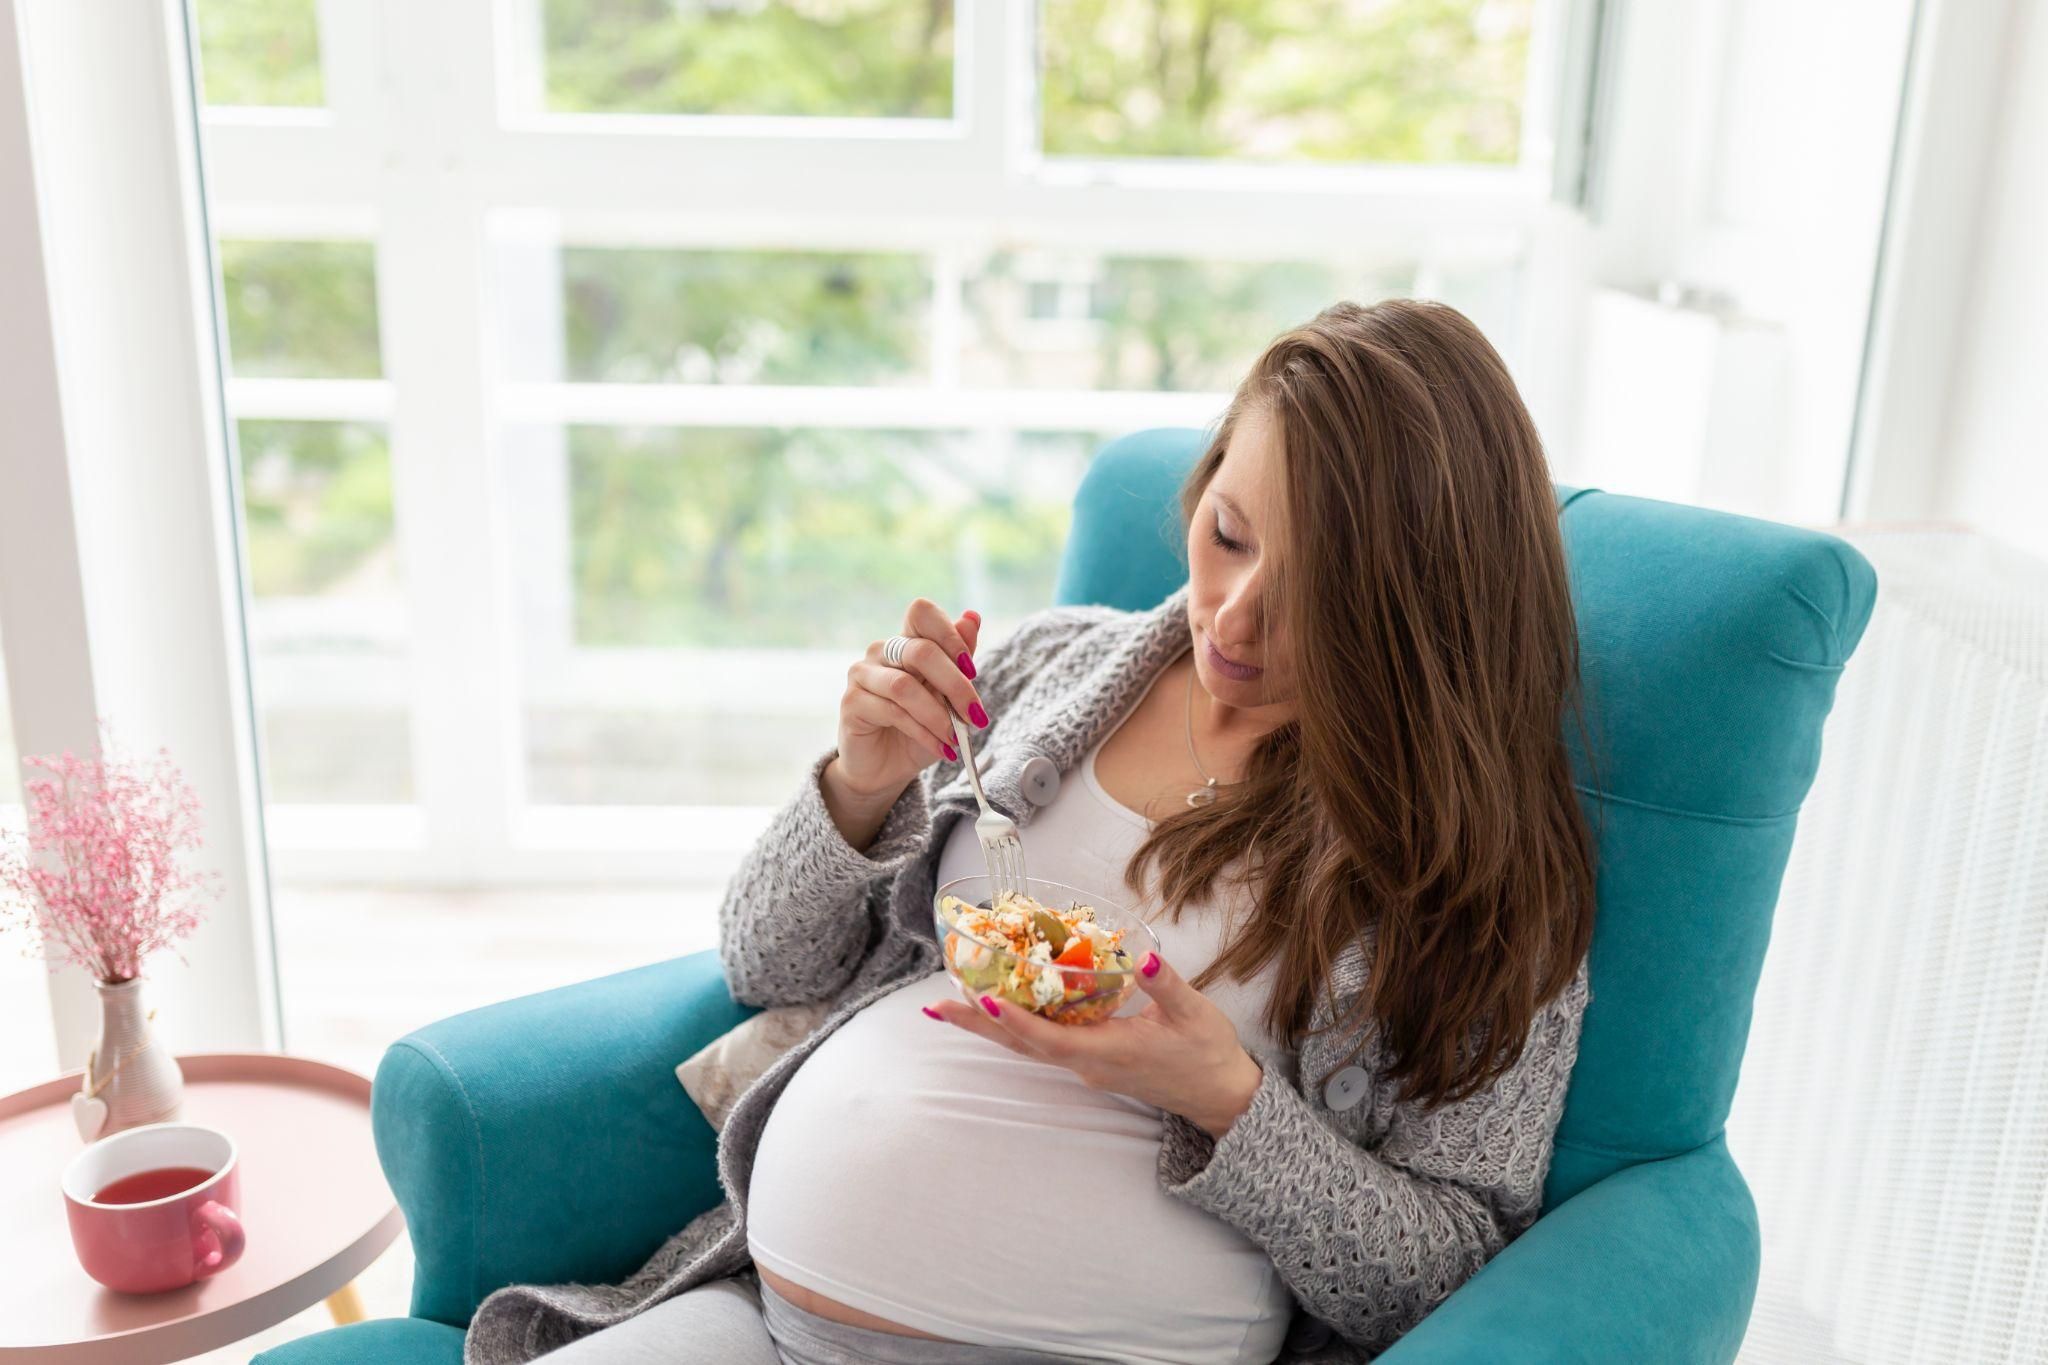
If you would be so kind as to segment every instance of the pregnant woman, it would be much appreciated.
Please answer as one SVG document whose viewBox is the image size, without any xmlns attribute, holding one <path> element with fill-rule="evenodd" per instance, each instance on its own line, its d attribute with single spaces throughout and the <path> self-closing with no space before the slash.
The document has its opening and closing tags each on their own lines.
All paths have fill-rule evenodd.
<svg viewBox="0 0 2048 1365">
<path fill-rule="evenodd" d="M 1574 709 L 1576 636 L 1550 482 L 1535 431 L 1501 360 L 1468 319 L 1442 304 L 1336 305 L 1272 342 L 1240 388 L 1181 493 L 1189 582 L 1156 608 L 1057 607 L 1034 614 L 977 659 L 980 620 L 921 600 L 848 671 L 835 748 L 819 757 L 730 884 L 721 911 L 721 962 L 735 998 L 815 1020 L 730 1106 L 719 1139 L 725 1202 L 694 1220 L 622 1286 L 511 1286 L 486 1300 L 469 1332 L 468 1361 L 657 1362 L 1247 1362 L 1368 1359 L 1410 1328 L 1535 1220 L 1589 994 L 1593 858 L 1560 736 Z M 936 886 L 985 870 L 947 709 L 971 720 L 990 800 L 1018 820 L 1033 876 L 1099 892 L 1148 918 L 1164 950 L 1142 963 L 1143 1011 L 1067 1029 L 997 1000 L 962 1000 L 941 969 L 931 907 Z"/>
</svg>

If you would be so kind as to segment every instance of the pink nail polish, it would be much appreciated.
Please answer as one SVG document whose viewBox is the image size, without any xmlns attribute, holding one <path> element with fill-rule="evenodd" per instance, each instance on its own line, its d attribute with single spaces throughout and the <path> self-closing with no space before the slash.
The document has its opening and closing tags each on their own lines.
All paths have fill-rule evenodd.
<svg viewBox="0 0 2048 1365">
<path fill-rule="evenodd" d="M 1140 967 L 1141 973 L 1149 978 L 1157 973 L 1160 963 L 1160 959 L 1156 953 L 1148 952 Z"/>
<path fill-rule="evenodd" d="M 930 1006 L 924 1006 L 921 1011 L 927 1016 L 935 1020 L 943 1021 L 943 1016 Z"/>
<path fill-rule="evenodd" d="M 985 710 L 978 701 L 971 704 L 969 710 L 969 718 L 977 727 L 986 728 L 989 724 L 989 719 Z"/>
<path fill-rule="evenodd" d="M 942 750 L 946 758 L 950 761 L 958 761 L 958 754 L 951 745 L 942 742 Z"/>
<path fill-rule="evenodd" d="M 983 1006 L 991 1017 L 999 1017 L 1000 1009 L 996 1002 L 987 994 L 980 997 Z"/>
<path fill-rule="evenodd" d="M 977 675 L 971 657 L 964 651 L 958 655 L 956 662 L 967 679 L 971 680 Z"/>
</svg>

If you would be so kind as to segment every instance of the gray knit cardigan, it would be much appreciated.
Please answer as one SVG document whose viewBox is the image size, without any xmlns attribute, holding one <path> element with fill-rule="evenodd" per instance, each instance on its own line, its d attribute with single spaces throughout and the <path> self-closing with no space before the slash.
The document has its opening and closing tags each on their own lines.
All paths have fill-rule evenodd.
<svg viewBox="0 0 2048 1365">
<path fill-rule="evenodd" d="M 1282 1361 L 1361 1361 L 1386 1348 L 1535 1220 L 1590 992 L 1583 960 L 1571 987 L 1540 1010 L 1518 1063 L 1486 1091 L 1432 1110 L 1396 1101 L 1381 1077 L 1388 1058 L 1375 1039 L 1334 1029 L 1303 1039 L 1299 1054 L 1268 1065 L 1249 1108 L 1219 1141 L 1180 1116 L 1168 1114 L 1156 1173 L 1169 1194 L 1232 1224 L 1267 1251 L 1298 1305 Z M 937 763 L 904 790 L 866 852 L 851 848 L 830 820 L 817 783 L 831 751 L 819 756 L 733 876 L 720 909 L 721 963 L 734 998 L 761 1007 L 831 1002 L 823 1023 L 752 1083 L 733 1104 L 718 1138 L 718 1170 L 727 1199 L 687 1224 L 621 1285 L 506 1286 L 482 1302 L 465 1338 L 466 1365 L 521 1363 L 714 1278 L 751 1274 L 744 1219 L 752 1163 L 770 1111 L 796 1068 L 841 1024 L 892 989 L 941 967 L 931 904 L 939 856 L 954 822 L 977 812 L 963 765 Z M 1090 747 L 1119 724 L 1155 676 L 1189 646 L 1186 587 L 1148 612 L 1074 605 L 1038 611 L 978 661 L 977 685 L 993 721 L 977 738 L 976 757 L 990 801 L 1024 825 Z M 1364 984 L 1371 939 L 1341 954 L 1312 1028 L 1339 1018 Z"/>
</svg>

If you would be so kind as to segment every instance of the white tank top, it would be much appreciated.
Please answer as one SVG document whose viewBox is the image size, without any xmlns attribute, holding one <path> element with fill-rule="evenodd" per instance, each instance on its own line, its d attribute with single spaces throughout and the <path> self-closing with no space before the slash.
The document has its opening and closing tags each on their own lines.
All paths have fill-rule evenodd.
<svg viewBox="0 0 2048 1365">
<path fill-rule="evenodd" d="M 1015 1345 L 1119 1361 L 1199 1365 L 1271 1361 L 1280 1351 L 1291 1312 L 1290 1294 L 1262 1250 L 1227 1223 L 1170 1196 L 1157 1183 L 1161 1111 L 1129 1097 L 1091 1090 L 1063 1068 L 1025 1058 L 921 1012 L 921 1005 L 958 994 L 942 972 L 902 986 L 845 1023 L 799 1068 L 773 1109 L 757 1151 L 749 1188 L 748 1247 L 758 1263 L 817 1293 L 902 1324 L 960 1341 Z M 1167 959 L 1188 978 L 1212 961 L 1230 925 L 1225 907 L 1189 905 L 1176 924 L 1123 886 L 1123 870 L 1150 822 L 1112 799 L 1096 778 L 1092 750 L 1023 831 L 1031 874 L 1115 899 L 1151 921 Z M 1232 1020 L 1248 1050 L 1272 1056 L 1281 1052 L 1259 1021 L 1271 988 L 1271 964 L 1249 983 L 1225 980 L 1204 991 Z M 939 883 L 985 870 L 970 818 L 954 823 L 939 863 Z"/>
</svg>

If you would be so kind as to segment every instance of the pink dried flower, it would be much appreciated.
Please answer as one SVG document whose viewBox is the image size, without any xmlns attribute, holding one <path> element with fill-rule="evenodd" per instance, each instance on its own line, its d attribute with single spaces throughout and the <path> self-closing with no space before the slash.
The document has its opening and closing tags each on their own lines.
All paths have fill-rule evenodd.
<svg viewBox="0 0 2048 1365">
<path fill-rule="evenodd" d="M 136 977 L 143 959 L 190 933 L 203 917 L 188 892 L 220 893 L 219 874 L 196 872 L 184 866 L 179 854 L 203 846 L 199 798 L 161 747 L 152 768 L 115 750 L 107 721 L 101 717 L 99 754 L 85 759 L 73 755 L 24 757 L 22 764 L 54 775 L 26 783 L 28 837 L 0 836 L 0 932 L 17 923 L 33 937 L 37 953 L 81 967 L 105 982 Z"/>
</svg>

